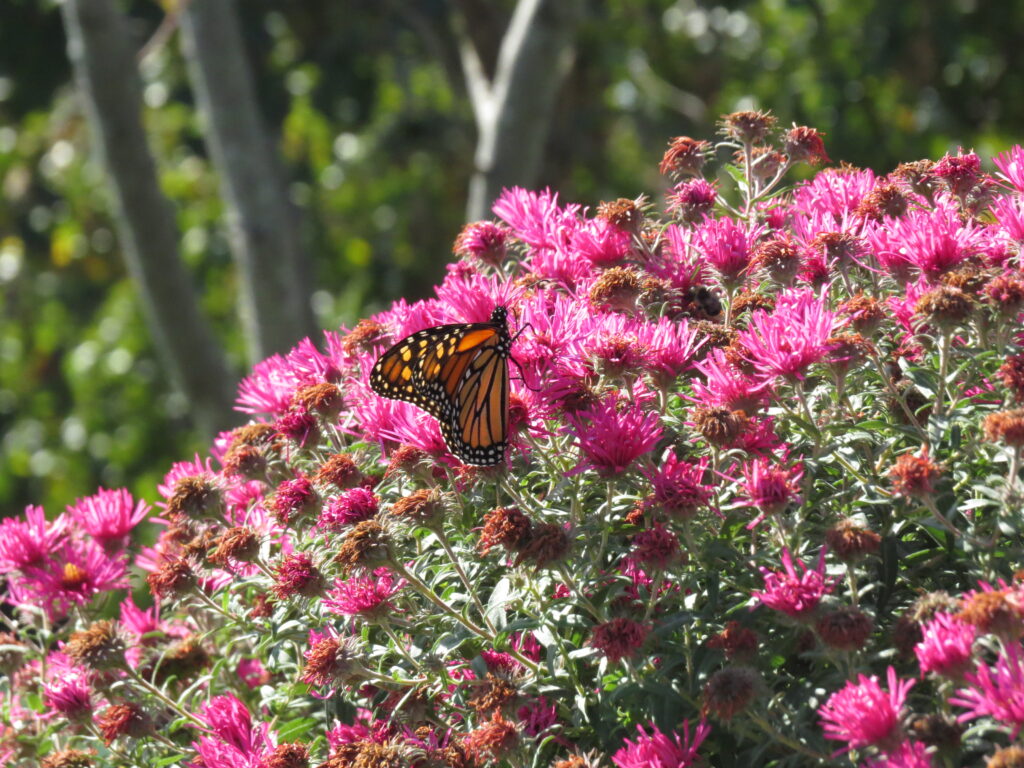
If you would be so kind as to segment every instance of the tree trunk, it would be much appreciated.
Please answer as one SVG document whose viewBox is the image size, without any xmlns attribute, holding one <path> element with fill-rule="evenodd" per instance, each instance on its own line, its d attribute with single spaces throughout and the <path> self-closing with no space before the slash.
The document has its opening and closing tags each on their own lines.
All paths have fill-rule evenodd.
<svg viewBox="0 0 1024 768">
<path fill-rule="evenodd" d="M 473 42 L 474 34 L 464 34 L 461 49 L 463 66 L 478 128 L 478 140 L 475 162 L 476 169 L 470 185 L 467 219 L 473 221 L 487 217 L 494 200 L 505 186 L 530 186 L 536 182 L 550 125 L 551 109 L 575 56 L 575 35 L 581 14 L 580 0 L 519 0 L 501 44 L 494 76 L 489 80 L 479 51 Z"/>
<path fill-rule="evenodd" d="M 156 169 L 143 128 L 141 90 L 126 24 L 110 0 L 64 0 L 62 10 L 67 36 L 68 53 L 93 135 L 95 149 L 113 190 L 114 218 L 128 271 L 135 282 L 155 345 L 174 381 L 188 397 L 195 422 L 209 434 L 233 422 L 234 377 L 230 375 L 223 350 L 201 312 L 193 284 L 179 254 L 179 233 L 173 207 L 161 191 Z"/>
<path fill-rule="evenodd" d="M 309 267 L 298 238 L 296 214 L 287 197 L 274 150 L 259 112 L 255 87 L 245 53 L 235 0 L 192 0 L 181 17 L 182 40 L 197 101 L 204 118 L 208 150 L 219 175 L 222 194 L 225 201 L 231 246 L 239 273 L 241 314 L 251 357 L 255 361 L 277 352 L 285 352 L 303 337 L 316 331 L 310 302 Z"/>
</svg>

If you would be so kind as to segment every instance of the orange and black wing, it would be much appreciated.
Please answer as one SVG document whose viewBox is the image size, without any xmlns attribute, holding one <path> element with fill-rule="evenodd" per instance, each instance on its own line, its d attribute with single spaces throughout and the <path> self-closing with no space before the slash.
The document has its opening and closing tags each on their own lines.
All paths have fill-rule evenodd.
<svg viewBox="0 0 1024 768">
<path fill-rule="evenodd" d="M 502 462 L 506 445 L 509 379 L 507 361 L 511 344 L 503 322 L 437 326 L 412 334 L 384 353 L 374 366 L 370 379 L 371 388 L 380 395 L 409 402 L 425 410 L 437 419 L 448 447 L 464 464 L 491 465 Z"/>
</svg>

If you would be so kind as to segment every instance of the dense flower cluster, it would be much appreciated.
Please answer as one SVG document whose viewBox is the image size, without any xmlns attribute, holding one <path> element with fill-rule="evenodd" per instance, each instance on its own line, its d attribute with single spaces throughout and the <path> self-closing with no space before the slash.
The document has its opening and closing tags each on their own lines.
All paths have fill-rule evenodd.
<svg viewBox="0 0 1024 768">
<path fill-rule="evenodd" d="M 724 117 L 721 131 L 743 185 L 705 178 L 713 144 L 684 136 L 672 139 L 662 161 L 664 206 L 623 197 L 590 209 L 545 190 L 506 189 L 492 208 L 498 220 L 469 223 L 455 239 L 456 260 L 431 299 L 407 302 L 259 363 L 239 387 L 238 406 L 252 421 L 216 439 L 208 457 L 178 462 L 159 485 L 158 514 L 124 490 L 101 490 L 58 513 L 33 507 L 0 523 L 0 568 L 5 584 L 0 656 L 5 702 L 0 758 L 11 766 L 129 764 L 229 768 L 520 768 L 663 768 L 852 760 L 865 767 L 972 764 L 1016 738 L 1024 723 L 1024 585 L 1020 580 L 1024 373 L 1024 271 L 1024 148 L 995 157 L 995 176 L 972 151 L 903 165 L 887 176 L 842 165 L 785 188 L 786 173 L 797 163 L 829 163 L 821 133 L 799 125 L 780 132 L 772 115 L 750 111 Z M 434 325 L 486 322 L 497 305 L 507 307 L 512 342 L 508 449 L 497 467 L 465 466 L 451 455 L 436 418 L 408 403 L 375 395 L 367 380 L 377 358 L 400 339 Z"/>
</svg>

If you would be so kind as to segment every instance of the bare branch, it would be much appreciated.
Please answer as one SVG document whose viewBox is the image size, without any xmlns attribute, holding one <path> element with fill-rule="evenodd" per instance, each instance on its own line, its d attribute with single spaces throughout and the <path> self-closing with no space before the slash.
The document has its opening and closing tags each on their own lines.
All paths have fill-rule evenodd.
<svg viewBox="0 0 1024 768">
<path fill-rule="evenodd" d="M 229 376 L 225 355 L 200 310 L 192 281 L 179 256 L 179 235 L 172 206 L 160 189 L 156 169 L 141 121 L 142 101 L 134 54 L 123 19 L 109 0 L 66 0 L 62 5 L 69 55 L 93 136 L 95 149 L 109 179 L 113 196 L 115 220 L 127 268 L 134 281 L 155 345 L 173 379 L 191 401 L 191 411 L 199 425 L 211 433 L 232 421 L 233 377 Z"/>
</svg>

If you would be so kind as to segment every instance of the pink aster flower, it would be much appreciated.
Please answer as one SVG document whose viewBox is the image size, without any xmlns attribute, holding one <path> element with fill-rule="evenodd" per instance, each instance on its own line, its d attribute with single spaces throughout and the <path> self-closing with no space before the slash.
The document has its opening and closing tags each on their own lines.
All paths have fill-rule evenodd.
<svg viewBox="0 0 1024 768">
<path fill-rule="evenodd" d="M 239 383 L 236 409 L 246 414 L 263 414 L 280 415 L 287 412 L 298 384 L 295 374 L 282 356 L 276 354 L 254 365 L 250 375 L 246 377 Z"/>
<path fill-rule="evenodd" d="M 868 759 L 862 768 L 934 768 L 935 764 L 932 760 L 927 745 L 921 742 L 908 740 L 902 742 L 893 750 L 874 759 Z"/>
<path fill-rule="evenodd" d="M 440 309 L 444 314 L 444 323 L 487 322 L 496 306 L 515 307 L 523 290 L 513 282 L 495 275 L 476 274 L 462 277 L 449 274 L 435 290 L 440 304 Z M 511 312 L 510 322 L 514 327 L 516 318 Z"/>
<path fill-rule="evenodd" d="M 869 169 L 854 171 L 828 169 L 815 175 L 812 179 L 797 186 L 793 196 L 795 209 L 809 214 L 824 214 L 831 217 L 837 224 L 854 211 L 863 199 L 874 189 L 876 182 L 875 174 Z"/>
<path fill-rule="evenodd" d="M 650 363 L 648 347 L 640 341 L 638 334 L 639 323 L 620 314 L 611 313 L 598 316 L 595 320 L 592 331 L 581 347 L 586 357 L 596 359 L 598 367 L 611 376 L 635 375 Z"/>
<path fill-rule="evenodd" d="M 582 410 L 566 417 L 576 437 L 583 456 L 583 465 L 593 467 L 600 475 L 609 476 L 622 473 L 638 458 L 653 449 L 662 435 L 660 419 L 656 412 L 646 411 L 636 402 L 624 403 L 613 393 L 591 408 Z"/>
<path fill-rule="evenodd" d="M 626 555 L 627 559 L 631 560 L 643 566 L 659 570 L 663 570 L 679 556 L 680 548 L 678 538 L 660 523 L 656 523 L 650 528 L 642 531 L 634 536 L 630 552 Z"/>
<path fill-rule="evenodd" d="M 251 689 L 267 684 L 271 678 L 270 672 L 264 666 L 258 658 L 240 659 L 236 668 L 236 673 L 245 685 Z"/>
<path fill-rule="evenodd" d="M 25 567 L 21 574 L 9 582 L 9 590 L 14 602 L 31 604 L 43 608 L 52 620 L 63 617 L 72 605 L 85 605 L 98 593 L 127 586 L 126 562 L 123 555 L 110 555 L 93 540 L 66 540 L 41 564 Z"/>
<path fill-rule="evenodd" d="M 678 184 L 667 193 L 666 198 L 668 204 L 667 209 L 668 213 L 677 212 L 681 220 L 688 223 L 696 223 L 702 221 L 705 216 L 712 213 L 717 197 L 717 192 L 713 184 L 700 177 Z"/>
<path fill-rule="evenodd" d="M 150 506 L 140 499 L 137 503 L 126 489 L 106 490 L 101 488 L 95 495 L 76 501 L 75 505 L 67 507 L 68 513 L 73 521 L 109 551 L 120 549 L 133 529 L 150 511 Z"/>
<path fill-rule="evenodd" d="M 329 612 L 349 616 L 357 615 L 366 618 L 379 617 L 394 610 L 391 598 L 407 583 L 402 579 L 395 579 L 391 571 L 384 566 L 375 570 L 372 576 L 353 576 L 346 580 L 337 579 L 322 604 Z"/>
<path fill-rule="evenodd" d="M 993 162 L 999 171 L 998 176 L 1015 188 L 1018 193 L 1024 194 L 1024 147 L 1016 145 L 1009 150 L 994 157 Z"/>
<path fill-rule="evenodd" d="M 667 514 L 685 519 L 691 517 L 700 509 L 706 506 L 713 496 L 714 487 L 703 482 L 707 474 L 708 461 L 706 457 L 695 463 L 686 462 L 678 458 L 671 448 L 666 454 L 656 471 L 648 473 L 653 489 L 653 501 L 661 506 Z"/>
<path fill-rule="evenodd" d="M 47 658 L 47 677 L 42 686 L 43 704 L 55 714 L 59 714 L 70 720 L 75 720 L 90 717 L 94 707 L 91 685 L 95 674 L 76 664 L 62 652 L 52 652 Z"/>
<path fill-rule="evenodd" d="M 505 257 L 509 230 L 505 227 L 491 221 L 479 221 L 465 225 L 456 239 L 453 250 L 456 254 L 471 257 L 487 264 L 498 265 Z"/>
<path fill-rule="evenodd" d="M 689 291 L 696 286 L 705 284 L 710 276 L 707 265 L 695 241 L 693 230 L 672 224 L 665 228 L 663 243 L 646 265 L 647 271 L 659 278 L 667 280 L 673 287 L 683 292 Z"/>
<path fill-rule="evenodd" d="M 372 491 L 362 487 L 356 487 L 328 501 L 321 513 L 316 524 L 318 529 L 328 531 L 341 531 L 347 526 L 368 519 L 376 514 L 379 508 L 379 500 Z"/>
<path fill-rule="evenodd" d="M 782 559 L 784 570 L 773 572 L 765 568 L 761 568 L 765 584 L 765 590 L 752 593 L 762 603 L 773 609 L 800 620 L 813 612 L 824 595 L 830 593 L 834 587 L 834 580 L 825 578 L 825 553 L 822 549 L 817 566 L 814 570 L 809 569 L 800 559 L 795 562 L 804 573 L 798 574 L 790 552 L 788 548 L 783 550 Z"/>
<path fill-rule="evenodd" d="M 868 232 L 868 238 L 881 265 L 903 282 L 910 276 L 902 273 L 905 264 L 915 268 L 931 283 L 935 283 L 944 273 L 954 269 L 969 257 L 982 251 L 985 245 L 986 235 L 983 228 L 961 222 L 958 210 L 950 204 L 929 210 L 911 210 L 903 217 L 886 222 L 885 226 L 876 227 Z"/>
<path fill-rule="evenodd" d="M 540 192 L 533 192 L 517 187 L 510 189 L 504 189 L 493 205 L 492 211 L 509 225 L 516 237 L 536 249 L 553 249 L 565 243 L 564 230 L 575 228 L 580 207 L 572 204 L 563 209 L 558 204 L 558 195 L 547 189 Z"/>
<path fill-rule="evenodd" d="M 643 644 L 650 631 L 650 627 L 624 617 L 617 617 L 594 627 L 589 644 L 599 650 L 611 663 L 615 663 L 622 659 L 634 656 Z"/>
<path fill-rule="evenodd" d="M 890 666 L 887 671 L 888 691 L 882 689 L 876 676 L 858 675 L 858 682 L 848 681 L 843 689 L 832 694 L 827 701 L 818 711 L 826 738 L 846 742 L 848 747 L 838 753 L 873 745 L 887 751 L 893 751 L 904 738 L 900 730 L 901 711 L 908 693 L 915 681 L 899 679 L 894 669 Z"/>
<path fill-rule="evenodd" d="M 618 263 L 628 255 L 630 250 L 630 236 L 621 230 L 606 219 L 598 218 L 586 221 L 570 231 L 567 247 L 571 252 L 581 256 L 596 266 L 610 266 Z"/>
<path fill-rule="evenodd" d="M 770 391 L 770 382 L 766 380 L 757 381 L 746 375 L 729 362 L 721 349 L 713 349 L 703 361 L 694 362 L 694 368 L 703 376 L 703 380 L 696 378 L 692 380 L 693 400 L 703 406 L 711 408 L 720 407 L 730 410 L 742 410 L 749 415 L 757 413 L 768 398 Z"/>
<path fill-rule="evenodd" d="M 960 678 L 971 665 L 976 628 L 972 625 L 962 621 L 947 613 L 939 613 L 922 625 L 922 640 L 914 648 L 923 675 L 929 671 L 945 677 Z"/>
<path fill-rule="evenodd" d="M 747 351 L 747 358 L 761 375 L 768 378 L 784 377 L 790 381 L 802 380 L 806 371 L 811 365 L 824 359 L 830 350 L 829 339 L 840 324 L 836 314 L 829 309 L 826 297 L 815 297 L 810 289 L 785 292 L 779 296 L 775 310 L 770 314 L 762 310 L 755 311 L 747 328 L 739 334 L 739 341 Z"/>
<path fill-rule="evenodd" d="M 803 465 L 797 464 L 789 467 L 776 463 L 767 457 L 759 457 L 742 464 L 743 479 L 741 485 L 745 493 L 745 500 L 759 511 L 758 517 L 746 526 L 751 530 L 767 515 L 779 513 L 791 504 L 799 504 L 803 501 L 800 492 L 800 483 L 803 476 Z"/>
<path fill-rule="evenodd" d="M 649 735 L 641 725 L 636 726 L 639 734 L 635 741 L 624 740 L 624 746 L 612 755 L 612 762 L 619 768 L 687 768 L 696 764 L 699 758 L 697 751 L 700 745 L 710 732 L 710 727 L 702 720 L 695 729 L 691 740 L 688 721 L 684 721 L 682 734 L 676 732 L 670 735 L 665 734 L 653 723 L 649 724 Z"/>
<path fill-rule="evenodd" d="M 313 506 L 318 498 L 311 481 L 302 474 L 294 478 L 283 481 L 279 484 L 272 501 L 272 508 L 277 518 L 282 524 L 286 524 L 292 519 Z"/>
<path fill-rule="evenodd" d="M 1024 197 L 1013 195 L 1007 195 L 1000 198 L 993 203 L 990 209 L 1006 238 L 1011 242 L 1019 245 L 1024 244 Z"/>
<path fill-rule="evenodd" d="M 655 323 L 637 323 L 637 337 L 641 346 L 647 349 L 647 366 L 655 386 L 666 389 L 672 385 L 678 377 L 693 366 L 695 353 L 703 343 L 685 321 L 675 321 L 663 316 Z"/>
<path fill-rule="evenodd" d="M 250 713 L 242 702 L 231 693 L 214 697 L 200 708 L 199 717 L 209 730 L 201 736 L 200 740 L 192 745 L 200 759 L 189 764 L 190 768 L 260 768 L 263 757 L 273 749 L 268 723 L 262 723 L 254 728 Z"/>
<path fill-rule="evenodd" d="M 532 738 L 540 738 L 547 734 L 558 722 L 556 705 L 543 696 L 539 696 L 533 701 L 516 709 L 516 717 L 520 724 L 525 735 Z"/>
<path fill-rule="evenodd" d="M 693 243 L 715 271 L 723 285 L 735 287 L 742 283 L 742 277 L 749 265 L 753 247 L 763 228 L 759 227 L 751 229 L 728 218 L 722 219 L 707 218 L 703 223 L 697 226 L 694 232 Z"/>
<path fill-rule="evenodd" d="M 932 169 L 932 173 L 943 182 L 952 194 L 958 197 L 963 197 L 973 189 L 979 180 L 981 172 L 980 160 L 977 154 L 973 152 L 963 154 L 962 148 L 958 148 L 957 156 L 946 155 L 938 161 Z"/>
<path fill-rule="evenodd" d="M 994 665 L 979 662 L 974 672 L 967 673 L 964 678 L 968 687 L 960 689 L 955 696 L 950 698 L 950 703 L 966 708 L 966 712 L 957 717 L 960 723 L 988 716 L 1005 726 L 1011 727 L 1011 739 L 1016 739 L 1024 724 L 1024 660 L 1019 643 L 1015 642 L 1005 645 L 1000 651 Z"/>
<path fill-rule="evenodd" d="M 52 523 L 47 521 L 42 506 L 27 506 L 24 519 L 11 517 L 0 521 L 0 572 L 15 570 L 40 563 L 56 549 L 65 534 L 67 520 L 61 515 Z"/>
</svg>

